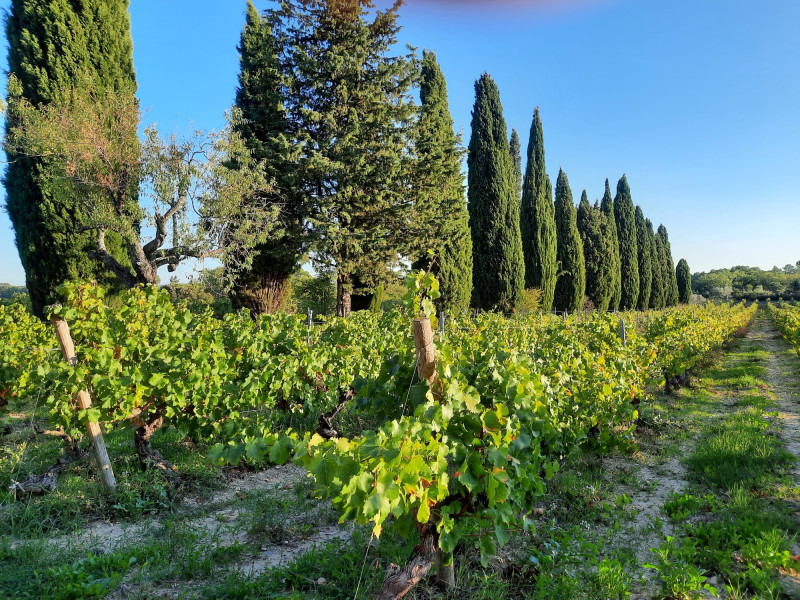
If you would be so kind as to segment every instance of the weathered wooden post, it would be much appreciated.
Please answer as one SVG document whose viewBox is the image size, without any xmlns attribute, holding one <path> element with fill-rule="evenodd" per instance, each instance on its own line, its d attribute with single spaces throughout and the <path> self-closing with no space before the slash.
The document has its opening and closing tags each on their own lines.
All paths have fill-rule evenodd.
<svg viewBox="0 0 800 600">
<path fill-rule="evenodd" d="M 307 330 L 308 328 L 307 337 L 307 345 L 310 345 L 311 332 L 313 325 L 313 312 L 311 308 L 307 308 Z"/>
<path fill-rule="evenodd" d="M 116 484 L 115 478 L 99 424 L 88 422 L 88 433 L 93 447 L 94 453 L 100 467 L 100 476 L 103 483 L 110 491 L 115 490 Z M 64 357 L 68 364 L 74 367 L 78 361 L 68 324 L 62 317 L 55 315 L 51 319 L 54 325 L 57 337 Z M 76 397 L 79 408 L 85 410 L 91 408 L 91 398 L 87 390 L 80 390 Z"/>
<path fill-rule="evenodd" d="M 430 318 L 422 317 L 412 320 L 417 358 L 417 371 L 420 379 L 428 381 L 435 396 L 441 396 L 441 386 L 436 372 L 435 349 Z M 437 546 L 435 558 L 436 569 L 435 582 L 446 589 L 451 589 L 455 587 L 454 565 L 452 552 L 445 553 Z"/>
<path fill-rule="evenodd" d="M 623 347 L 627 346 L 626 345 L 626 328 L 624 319 L 620 319 L 620 337 Z"/>
</svg>

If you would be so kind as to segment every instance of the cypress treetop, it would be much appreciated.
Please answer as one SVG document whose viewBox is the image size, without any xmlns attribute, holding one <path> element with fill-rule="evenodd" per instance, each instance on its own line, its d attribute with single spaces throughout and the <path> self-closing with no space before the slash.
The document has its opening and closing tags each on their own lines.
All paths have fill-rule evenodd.
<svg viewBox="0 0 800 600">
<path fill-rule="evenodd" d="M 277 44 L 268 21 L 262 18 L 251 0 L 247 1 L 246 20 L 237 49 L 240 54 L 240 70 L 234 105 L 241 111 L 242 117 L 235 127 L 256 160 L 263 160 L 267 166 L 267 176 L 276 183 L 271 194 L 281 208 L 279 219 L 282 226 L 268 242 L 258 247 L 250 270 L 238 275 L 234 284 L 233 295 L 236 305 L 248 307 L 254 315 L 280 310 L 285 299 L 290 277 L 301 261 L 304 247 L 303 208 L 302 196 L 296 193 L 292 181 L 295 173 L 288 146 L 280 140 L 289 133 L 281 95 L 282 79 L 277 54 Z M 251 203 L 255 199 L 243 199 Z"/>
<path fill-rule="evenodd" d="M 460 145 L 460 136 L 455 135 L 447 95 L 446 81 L 433 52 L 424 49 L 420 77 L 420 112 L 415 138 L 418 169 L 414 181 L 418 212 L 427 228 L 419 236 L 428 240 L 422 250 L 433 249 L 440 256 L 433 269 L 439 281 L 441 295 L 436 301 L 439 309 L 454 313 L 468 309 L 472 291 L 472 243 L 461 169 L 463 151 Z"/>
<path fill-rule="evenodd" d="M 688 304 L 692 295 L 691 272 L 687 262 L 685 259 L 680 259 L 676 268 L 676 277 L 678 289 L 678 297 L 680 303 Z"/>
<path fill-rule="evenodd" d="M 615 310 L 619 308 L 621 296 L 621 279 L 620 248 L 612 195 L 608 179 L 606 179 L 604 194 L 600 206 L 603 213 L 605 214 L 609 230 L 609 236 L 613 245 L 611 281 L 612 290 L 611 298 L 609 302 L 609 310 Z"/>
<path fill-rule="evenodd" d="M 509 146 L 514 169 L 516 191 L 517 197 L 521 199 L 522 181 L 521 158 L 521 144 L 519 136 L 516 129 L 512 128 L 512 131 Z"/>
<path fill-rule="evenodd" d="M 629 186 L 624 174 L 617 184 L 617 192 L 614 202 L 614 209 L 620 252 L 621 296 L 619 308 L 625 310 L 634 309 L 637 305 L 640 285 L 638 267 L 636 229 L 634 209 Z"/>
<path fill-rule="evenodd" d="M 652 278 L 651 247 L 643 212 L 640 206 L 635 206 L 635 220 L 637 236 L 637 252 L 639 275 L 639 294 L 637 302 L 637 310 L 647 310 L 649 306 L 649 301 L 651 292 Z"/>
<path fill-rule="evenodd" d="M 664 296 L 665 306 L 674 306 L 678 304 L 679 297 L 675 266 L 671 251 L 671 246 L 667 231 L 663 224 L 659 224 L 657 235 L 661 238 L 664 252 L 664 272 L 665 289 Z"/>
<path fill-rule="evenodd" d="M 526 156 L 527 160 L 523 186 L 520 216 L 520 225 L 525 263 L 525 288 L 537 287 L 542 289 L 542 310 L 549 311 L 552 307 L 557 272 L 556 265 L 556 232 L 552 185 L 546 172 L 542 124 L 538 107 L 534 110 Z"/>
<path fill-rule="evenodd" d="M 473 245 L 473 304 L 478 308 L 490 310 L 513 308 L 521 297 L 524 281 L 524 267 L 519 226 L 519 203 L 516 199 L 513 163 L 509 149 L 508 135 L 497 86 L 488 73 L 484 73 L 475 84 L 476 99 L 472 113 L 471 133 L 468 158 L 468 203 Z"/>
<path fill-rule="evenodd" d="M 655 234 L 653 229 L 653 225 L 650 219 L 645 219 L 645 221 L 651 254 L 651 263 L 652 271 L 651 292 L 649 300 L 649 308 L 660 309 L 664 307 L 664 291 L 665 289 L 663 277 L 664 252 L 660 240 Z"/>
<path fill-rule="evenodd" d="M 586 276 L 583 247 L 577 225 L 577 215 L 567 175 L 560 169 L 556 185 L 555 214 L 557 237 L 557 257 L 560 268 L 556 285 L 554 305 L 556 310 L 573 312 L 582 309 L 586 286 Z"/>
<path fill-rule="evenodd" d="M 585 189 L 582 194 L 577 213 L 577 225 L 582 241 L 586 275 L 586 295 L 593 304 L 597 310 L 605 312 L 608 308 L 612 292 L 613 247 L 608 228 L 605 214 L 601 212 L 599 205 L 593 208 L 589 203 Z"/>
</svg>

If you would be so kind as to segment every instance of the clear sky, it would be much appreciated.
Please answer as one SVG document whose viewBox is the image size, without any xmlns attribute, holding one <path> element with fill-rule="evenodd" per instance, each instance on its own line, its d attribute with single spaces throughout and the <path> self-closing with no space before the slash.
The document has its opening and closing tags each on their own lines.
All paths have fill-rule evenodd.
<svg viewBox="0 0 800 600">
<path fill-rule="evenodd" d="M 508 125 L 518 130 L 525 150 L 533 110 L 538 104 L 543 119 L 547 167 L 554 182 L 560 166 L 567 172 L 576 200 L 584 187 L 592 200 L 602 195 L 605 177 L 615 186 L 620 175 L 627 174 L 634 201 L 652 221 L 667 226 L 675 261 L 686 258 L 693 272 L 742 264 L 767 268 L 800 260 L 800 76 L 800 1 L 787 0 L 409 0 L 401 11 L 400 42 L 435 51 L 447 80 L 452 116 L 468 142 L 475 79 L 487 70 L 498 83 Z M 132 0 L 131 15 L 139 93 L 147 122 L 158 122 L 163 131 L 221 126 L 224 110 L 232 104 L 238 69 L 237 44 L 244 19 L 245 0 Z M 6 213 L 0 215 L 0 282 L 25 283 Z M 255 0 L 260 10 L 270 5 L 269 0 Z M 5 43 L 0 63 L 6 67 Z M 10 0 L 0 0 L 0 7 L 7 8 Z"/>
</svg>

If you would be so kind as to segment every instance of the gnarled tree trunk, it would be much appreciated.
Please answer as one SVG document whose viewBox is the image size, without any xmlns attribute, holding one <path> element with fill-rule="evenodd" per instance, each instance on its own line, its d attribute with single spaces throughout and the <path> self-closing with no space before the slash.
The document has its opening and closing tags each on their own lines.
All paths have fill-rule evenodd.
<svg viewBox="0 0 800 600">
<path fill-rule="evenodd" d="M 159 412 L 149 415 L 146 422 L 139 421 L 136 422 L 137 427 L 134 433 L 134 440 L 137 453 L 142 469 L 155 468 L 159 470 L 164 474 L 170 477 L 174 477 L 176 469 L 172 464 L 165 460 L 159 451 L 153 448 L 150 441 L 152 436 L 163 424 L 163 416 Z"/>
</svg>

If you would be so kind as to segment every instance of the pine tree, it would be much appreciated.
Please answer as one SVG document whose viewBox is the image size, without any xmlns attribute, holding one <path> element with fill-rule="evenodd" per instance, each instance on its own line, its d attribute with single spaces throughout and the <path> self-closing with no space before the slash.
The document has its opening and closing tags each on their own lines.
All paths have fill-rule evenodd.
<svg viewBox="0 0 800 600">
<path fill-rule="evenodd" d="M 621 275 L 620 252 L 619 238 L 617 229 L 612 196 L 608 179 L 606 179 L 604 194 L 600 205 L 602 212 L 606 215 L 609 231 L 609 236 L 613 245 L 611 279 L 612 293 L 609 305 L 609 310 L 615 310 L 619 308 L 621 297 Z"/>
<path fill-rule="evenodd" d="M 522 184 L 521 155 L 521 144 L 519 136 L 516 129 L 512 128 L 512 131 L 509 145 L 513 164 L 515 179 L 515 189 L 518 199 L 521 200 Z"/>
<path fill-rule="evenodd" d="M 280 140 L 287 132 L 286 116 L 282 107 L 280 66 L 277 57 L 277 45 L 269 23 L 261 18 L 252 1 L 247 1 L 246 22 L 241 35 L 238 50 L 240 54 L 240 70 L 234 105 L 241 111 L 242 120 L 238 122 L 236 128 L 256 160 L 265 160 L 269 178 L 275 182 L 274 198 L 281 207 L 280 221 L 283 227 L 265 244 L 259 247 L 250 269 L 238 276 L 234 285 L 234 299 L 238 305 L 248 307 L 254 315 L 278 311 L 285 300 L 291 275 L 301 261 L 304 243 L 302 197 L 294 192 L 292 166 L 286 146 Z"/>
<path fill-rule="evenodd" d="M 524 267 L 519 226 L 519 203 L 516 199 L 513 164 L 509 150 L 507 131 L 498 88 L 488 73 L 484 73 L 475 83 L 476 98 L 472 114 L 471 134 L 468 157 L 468 202 L 473 245 L 473 304 L 478 308 L 489 310 L 513 308 L 521 297 L 524 283 Z"/>
<path fill-rule="evenodd" d="M 586 295 L 598 311 L 606 312 L 611 299 L 612 289 L 613 246 L 610 237 L 605 214 L 600 211 L 599 204 L 593 208 L 589 203 L 585 189 L 582 194 L 577 213 L 577 226 L 581 237 L 586 274 Z"/>
<path fill-rule="evenodd" d="M 645 220 L 651 253 L 652 276 L 651 287 L 651 294 L 649 300 L 649 308 L 660 309 L 664 307 L 664 293 L 665 287 L 663 277 L 664 251 L 660 239 L 655 234 L 652 223 L 649 218 Z"/>
<path fill-rule="evenodd" d="M 293 189 L 302 196 L 314 264 L 322 270 L 335 269 L 337 280 L 337 316 L 349 315 L 355 280 L 363 284 L 363 291 L 371 291 L 388 276 L 387 266 L 398 259 L 398 254 L 410 252 L 412 205 L 408 201 L 408 182 L 413 178 L 413 158 L 408 151 L 412 135 L 411 124 L 417 108 L 409 99 L 411 86 L 417 76 L 412 55 L 391 56 L 397 40 L 399 3 L 384 11 L 373 11 L 371 2 L 323 2 L 319 0 L 281 0 L 278 7 L 265 11 L 265 16 L 279 45 L 278 59 L 285 82 L 281 89 L 288 129 L 287 140 L 299 175 L 293 179 Z"/>
<path fill-rule="evenodd" d="M 666 228 L 661 224 L 658 228 L 657 235 L 661 238 L 664 254 L 664 258 L 663 275 L 665 283 L 664 306 L 674 306 L 678 304 L 679 297 L 675 266 L 672 256 L 670 244 Z"/>
<path fill-rule="evenodd" d="M 439 258 L 433 269 L 439 281 L 441 297 L 436 301 L 439 309 L 453 314 L 468 309 L 472 291 L 472 243 L 461 169 L 463 154 L 460 136 L 455 134 L 447 94 L 446 81 L 433 52 L 424 50 L 421 64 L 420 83 L 420 111 L 415 140 L 418 170 L 413 182 L 416 189 L 418 211 L 427 227 L 418 234 L 425 242 L 420 250 L 434 249 Z M 424 256 L 415 263 L 420 267 L 428 266 Z"/>
<path fill-rule="evenodd" d="M 688 304 L 692 295 L 691 272 L 687 262 L 685 259 L 680 259 L 676 268 L 676 278 L 678 289 L 678 299 L 680 303 Z"/>
<path fill-rule="evenodd" d="M 556 264 L 556 236 L 554 204 L 551 183 L 545 169 L 545 158 L 542 125 L 538 107 L 534 111 L 527 150 L 527 162 L 523 185 L 520 224 L 525 264 L 525 288 L 538 287 L 542 289 L 542 310 L 549 311 L 552 307 L 557 273 Z"/>
<path fill-rule="evenodd" d="M 556 310 L 573 312 L 582 309 L 586 286 L 586 276 L 583 245 L 578 231 L 576 211 L 567 175 L 560 169 L 556 185 L 555 206 L 555 213 L 557 237 L 557 258 L 560 269 L 555 291 L 554 305 Z"/>
<path fill-rule="evenodd" d="M 57 101 L 82 78 L 90 78 L 95 88 L 135 94 L 136 88 L 127 0 L 12 0 L 6 21 L 9 71 L 19 82 L 19 95 L 37 106 Z M 35 314 L 43 316 L 44 306 L 58 300 L 57 286 L 66 280 L 95 279 L 107 285 L 115 280 L 102 264 L 90 258 L 89 253 L 95 246 L 93 233 L 79 231 L 80 216 L 77 201 L 49 192 L 39 173 L 41 162 L 39 158 L 10 154 L 8 167 L 3 179 L 6 189 L 7 209 L 15 231 L 16 244 L 26 275 L 26 284 Z M 120 263 L 131 265 L 119 237 L 109 231 L 106 240 L 107 248 Z M 132 122 L 127 140 L 136 143 L 138 122 Z M 134 207 L 138 199 L 133 188 L 127 200 Z M 7 125 L 14 119 L 10 113 Z"/>
<path fill-rule="evenodd" d="M 614 211 L 620 250 L 621 296 L 619 308 L 625 310 L 636 308 L 639 291 L 639 280 L 635 218 L 634 209 L 629 186 L 624 174 L 617 184 L 617 193 L 614 200 Z"/>
<path fill-rule="evenodd" d="M 649 301 L 651 293 L 652 279 L 651 247 L 647 231 L 645 219 L 641 207 L 635 206 L 635 221 L 637 237 L 637 253 L 639 277 L 639 292 L 636 309 L 641 310 L 647 310 L 649 306 Z"/>
</svg>

